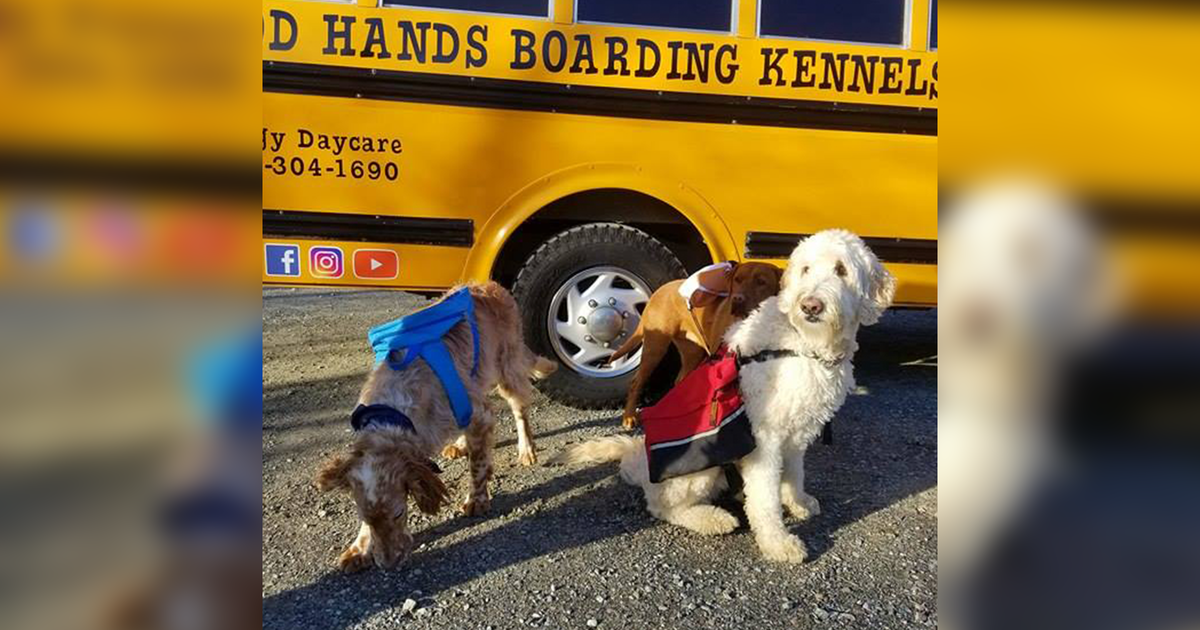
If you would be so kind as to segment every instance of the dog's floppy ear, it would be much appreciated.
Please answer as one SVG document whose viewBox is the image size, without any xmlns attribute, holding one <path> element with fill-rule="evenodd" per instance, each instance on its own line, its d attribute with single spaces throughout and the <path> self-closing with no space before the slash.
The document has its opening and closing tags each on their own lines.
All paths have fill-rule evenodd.
<svg viewBox="0 0 1200 630">
<path fill-rule="evenodd" d="M 448 490 L 437 474 L 441 471 L 434 462 L 426 458 L 407 457 L 405 465 L 405 477 L 409 495 L 421 511 L 427 514 L 436 514 L 442 506 L 449 503 L 449 497 Z"/>
<path fill-rule="evenodd" d="M 343 455 L 337 455 L 327 460 L 318 473 L 315 481 L 318 488 L 322 491 L 329 491 L 335 489 L 349 489 L 349 484 L 347 478 L 347 474 L 351 466 L 352 459 Z"/>
<path fill-rule="evenodd" d="M 868 260 L 868 280 L 864 289 L 866 299 L 862 303 L 859 315 L 859 320 L 862 325 L 871 325 L 877 322 L 884 310 L 891 306 L 896 288 L 896 279 L 880 262 L 872 252 L 866 250 L 866 256 Z"/>
<path fill-rule="evenodd" d="M 782 290 L 784 283 L 784 279 L 786 275 L 784 272 L 784 269 L 772 265 L 771 268 L 775 276 L 776 285 L 779 290 Z"/>
<path fill-rule="evenodd" d="M 728 261 L 721 263 L 716 263 L 694 273 L 693 276 L 696 280 L 696 289 L 688 298 L 688 303 L 693 307 L 705 307 L 724 299 L 729 295 L 738 263 L 734 261 Z"/>
</svg>

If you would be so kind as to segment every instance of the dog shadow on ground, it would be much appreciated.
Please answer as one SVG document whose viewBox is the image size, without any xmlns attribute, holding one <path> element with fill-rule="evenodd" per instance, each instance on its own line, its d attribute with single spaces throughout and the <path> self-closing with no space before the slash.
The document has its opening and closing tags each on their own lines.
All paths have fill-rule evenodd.
<svg viewBox="0 0 1200 630">
<path fill-rule="evenodd" d="M 415 528 L 415 545 L 427 544 L 433 547 L 416 550 L 401 568 L 387 572 L 372 568 L 359 573 L 349 574 L 331 571 L 312 583 L 268 597 L 263 599 L 263 627 L 285 629 L 308 627 L 317 619 L 321 627 L 340 628 L 351 626 L 381 611 L 397 608 L 416 590 L 426 597 L 446 592 L 482 574 L 612 537 L 629 534 L 651 524 L 649 519 L 632 527 L 624 520 L 589 519 L 587 528 L 562 527 L 561 523 L 608 511 L 611 504 L 609 493 L 601 487 L 570 498 L 553 508 L 507 521 L 471 537 L 440 547 L 435 542 L 464 529 L 487 524 L 487 519 L 455 517 L 427 529 Z M 534 487 L 511 493 L 497 493 L 493 500 L 492 517 L 503 516 L 526 504 L 571 494 L 572 490 L 590 485 L 612 476 L 611 466 L 596 466 L 571 472 Z M 329 597 L 336 597 L 337 606 L 330 606 Z"/>
</svg>

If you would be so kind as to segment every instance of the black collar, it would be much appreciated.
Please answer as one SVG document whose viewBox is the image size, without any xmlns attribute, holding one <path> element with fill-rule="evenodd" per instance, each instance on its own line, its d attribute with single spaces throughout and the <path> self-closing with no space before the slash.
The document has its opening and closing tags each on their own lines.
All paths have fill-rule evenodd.
<svg viewBox="0 0 1200 630">
<path fill-rule="evenodd" d="M 801 354 L 797 351 L 784 349 L 767 349 L 748 356 L 738 356 L 736 360 L 739 368 L 740 368 L 750 363 L 759 362 L 782 358 L 793 358 L 803 356 L 814 360 L 831 369 L 836 367 L 845 360 L 845 354 L 839 355 L 831 359 L 827 359 L 812 351 Z"/>
<path fill-rule="evenodd" d="M 412 422 L 405 414 L 390 406 L 382 404 L 363 405 L 359 404 L 351 415 L 351 425 L 356 432 L 364 429 L 371 425 L 399 427 L 410 432 L 417 432 Z"/>
<path fill-rule="evenodd" d="M 796 357 L 801 355 L 792 350 L 776 349 L 767 349 L 748 356 L 738 356 L 736 361 L 739 368 L 751 363 L 760 362 L 781 358 Z"/>
</svg>

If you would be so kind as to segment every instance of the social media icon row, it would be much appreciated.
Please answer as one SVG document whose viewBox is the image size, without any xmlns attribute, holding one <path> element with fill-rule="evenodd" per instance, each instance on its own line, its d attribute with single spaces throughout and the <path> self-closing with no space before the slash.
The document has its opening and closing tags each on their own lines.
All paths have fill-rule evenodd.
<svg viewBox="0 0 1200 630">
<path fill-rule="evenodd" d="M 365 248 L 352 251 L 353 273 L 358 279 L 389 280 L 398 278 L 399 264 L 398 257 L 395 251 L 383 249 L 369 249 Z M 265 244 L 266 275 L 273 277 L 301 277 L 300 246 L 295 244 Z M 342 248 L 334 246 L 311 246 L 308 250 L 309 274 L 316 278 L 327 279 L 341 278 L 344 274 L 344 258 Z"/>
</svg>

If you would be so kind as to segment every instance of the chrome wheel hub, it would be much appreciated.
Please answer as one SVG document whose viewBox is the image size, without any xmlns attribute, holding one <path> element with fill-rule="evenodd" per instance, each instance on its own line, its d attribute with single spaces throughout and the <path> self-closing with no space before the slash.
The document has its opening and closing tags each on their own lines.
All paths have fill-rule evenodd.
<svg viewBox="0 0 1200 630">
<path fill-rule="evenodd" d="M 595 377 L 613 377 L 625 374 L 636 368 L 640 360 L 640 350 L 609 364 L 607 360 L 629 337 L 640 323 L 641 313 L 649 299 L 651 292 L 644 281 L 628 271 L 615 267 L 594 267 L 574 275 L 557 290 L 551 301 L 547 322 L 551 345 L 560 359 L 576 372 Z"/>
<path fill-rule="evenodd" d="M 607 306 L 595 309 L 587 319 L 587 330 L 596 341 L 602 343 L 609 343 L 622 336 L 624 329 L 624 317 L 615 309 Z"/>
</svg>

